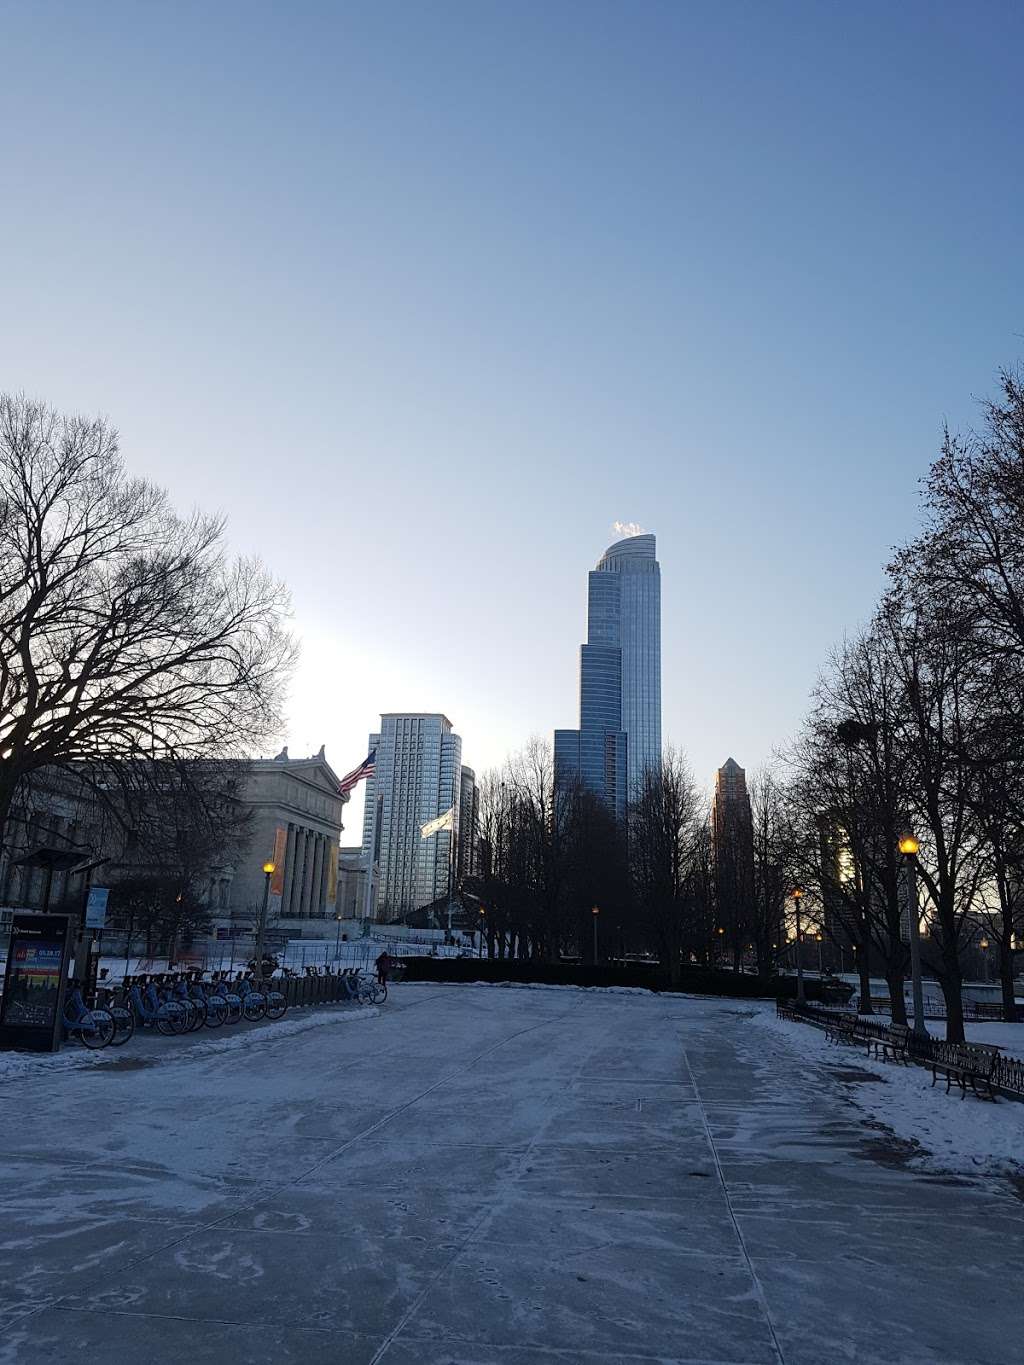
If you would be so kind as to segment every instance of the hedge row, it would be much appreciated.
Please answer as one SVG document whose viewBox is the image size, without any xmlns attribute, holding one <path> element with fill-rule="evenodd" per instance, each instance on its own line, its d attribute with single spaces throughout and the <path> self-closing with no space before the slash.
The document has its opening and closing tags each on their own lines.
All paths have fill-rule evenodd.
<svg viewBox="0 0 1024 1365">
<path fill-rule="evenodd" d="M 590 965 L 505 959 L 433 958 L 425 956 L 402 958 L 408 981 L 528 983 L 590 987 L 638 987 L 650 990 L 747 998 L 786 998 L 796 996 L 796 977 L 767 977 L 739 974 L 714 968 L 688 966 L 683 969 L 679 983 L 673 987 L 667 969 L 657 965 L 639 963 Z M 820 983 L 814 978 L 804 981 L 808 1000 L 821 1000 Z"/>
</svg>

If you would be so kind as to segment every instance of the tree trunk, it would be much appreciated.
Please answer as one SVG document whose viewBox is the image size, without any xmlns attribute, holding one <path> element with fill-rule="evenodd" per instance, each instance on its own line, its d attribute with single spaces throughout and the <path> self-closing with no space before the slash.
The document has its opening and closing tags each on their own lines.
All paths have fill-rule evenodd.
<svg viewBox="0 0 1024 1365">
<path fill-rule="evenodd" d="M 939 978 L 947 1013 L 946 1041 L 963 1042 L 965 1038 L 962 999 L 962 976 L 958 954 L 955 945 L 951 951 L 944 946 L 942 953 L 942 971 Z"/>
<path fill-rule="evenodd" d="M 855 953 L 860 985 L 860 996 L 859 1013 L 871 1015 L 874 1013 L 871 1000 L 870 966 L 866 944 L 855 944 Z"/>
<path fill-rule="evenodd" d="M 886 969 L 886 978 L 891 1004 L 891 1023 L 906 1026 L 908 1023 L 904 990 L 904 974 L 901 966 L 893 966 Z"/>
</svg>

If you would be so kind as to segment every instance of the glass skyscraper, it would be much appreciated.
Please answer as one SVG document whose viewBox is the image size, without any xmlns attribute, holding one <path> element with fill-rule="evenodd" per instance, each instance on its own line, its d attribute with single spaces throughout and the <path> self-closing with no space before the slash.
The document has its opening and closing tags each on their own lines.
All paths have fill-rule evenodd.
<svg viewBox="0 0 1024 1365">
<path fill-rule="evenodd" d="M 661 748 L 660 570 L 656 557 L 656 537 L 652 534 L 639 534 L 610 545 L 588 577 L 588 638 L 581 648 L 580 675 L 580 729 L 557 731 L 554 736 L 555 782 L 563 786 L 576 778 L 607 802 L 621 820 L 628 804 L 639 788 L 645 768 L 660 764 Z"/>
<path fill-rule="evenodd" d="M 445 716 L 437 713 L 383 713 L 380 731 L 369 736 L 369 751 L 376 751 L 375 770 L 366 783 L 363 835 L 363 860 L 370 873 L 366 889 L 366 918 L 387 922 L 448 895 L 459 841 L 462 742 Z M 423 839 L 420 828 L 452 808 L 454 826 Z"/>
</svg>

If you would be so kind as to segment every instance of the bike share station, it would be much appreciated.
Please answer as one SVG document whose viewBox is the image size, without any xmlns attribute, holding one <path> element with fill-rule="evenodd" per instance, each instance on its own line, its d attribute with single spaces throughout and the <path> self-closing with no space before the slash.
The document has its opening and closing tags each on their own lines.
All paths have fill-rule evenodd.
<svg viewBox="0 0 1024 1365">
<path fill-rule="evenodd" d="M 83 850 L 41 848 L 17 861 L 18 865 L 42 868 L 46 877 L 42 911 L 14 911 L 0 1007 L 0 1050 L 57 1052 L 63 1042 L 65 997 L 77 949 L 87 954 L 85 979 L 95 987 L 98 943 L 83 941 L 79 936 L 80 928 L 102 928 L 105 917 L 107 888 L 90 888 L 84 916 L 48 912 L 53 873 L 74 870 L 91 871 L 98 863 L 82 868 L 88 856 Z"/>
</svg>

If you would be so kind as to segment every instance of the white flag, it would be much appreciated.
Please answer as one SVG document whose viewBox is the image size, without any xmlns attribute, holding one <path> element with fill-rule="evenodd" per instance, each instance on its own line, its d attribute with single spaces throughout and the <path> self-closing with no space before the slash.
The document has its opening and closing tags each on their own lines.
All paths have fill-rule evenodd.
<svg viewBox="0 0 1024 1365">
<path fill-rule="evenodd" d="M 454 817 L 454 806 L 441 815 L 421 827 L 421 838 L 425 839 L 440 831 L 453 829 Z"/>
</svg>

